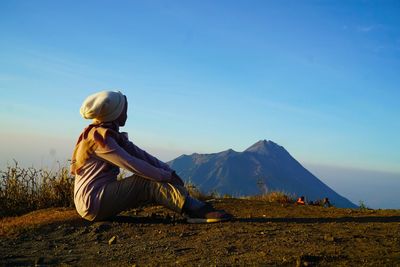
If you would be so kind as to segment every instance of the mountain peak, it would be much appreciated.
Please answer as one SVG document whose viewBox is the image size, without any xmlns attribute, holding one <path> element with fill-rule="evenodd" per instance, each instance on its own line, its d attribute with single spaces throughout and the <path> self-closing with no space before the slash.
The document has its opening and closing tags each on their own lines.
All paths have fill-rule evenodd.
<svg viewBox="0 0 400 267">
<path fill-rule="evenodd" d="M 222 194 L 254 195 L 259 194 L 261 189 L 262 193 L 275 191 L 282 191 L 294 196 L 305 196 L 311 200 L 316 200 L 328 197 L 337 207 L 356 207 L 353 203 L 338 194 L 326 185 L 306 169 L 287 152 L 285 148 L 271 141 L 264 140 L 260 140 L 243 152 L 237 152 L 230 149 L 218 153 L 206 154 L 193 154 L 190 156 L 176 159 L 170 162 L 170 166 L 183 178 L 191 181 L 201 190 L 207 192 L 216 191 Z M 265 187 L 260 188 L 262 182 Z"/>
<path fill-rule="evenodd" d="M 280 147 L 279 145 L 269 140 L 265 140 L 265 139 L 257 142 L 245 150 L 245 152 L 251 152 L 261 154 L 269 154 L 269 152 L 273 151 Z"/>
</svg>

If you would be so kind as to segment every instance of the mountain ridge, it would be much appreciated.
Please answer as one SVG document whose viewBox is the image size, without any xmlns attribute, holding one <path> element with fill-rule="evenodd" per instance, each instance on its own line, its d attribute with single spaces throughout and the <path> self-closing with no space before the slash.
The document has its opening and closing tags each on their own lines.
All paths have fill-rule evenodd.
<svg viewBox="0 0 400 267">
<path fill-rule="evenodd" d="M 198 186 L 200 190 L 208 192 L 216 191 L 222 194 L 239 195 L 252 195 L 264 193 L 263 190 L 274 191 L 281 191 L 296 196 L 304 195 L 309 200 L 315 200 L 328 197 L 332 203 L 339 207 L 357 207 L 352 202 L 337 193 L 300 164 L 284 147 L 272 141 L 264 139 L 258 141 L 246 149 L 242 152 L 238 152 L 230 149 L 215 153 L 204 154 L 194 153 L 190 155 L 182 155 L 167 163 L 185 180 L 192 182 Z"/>
</svg>

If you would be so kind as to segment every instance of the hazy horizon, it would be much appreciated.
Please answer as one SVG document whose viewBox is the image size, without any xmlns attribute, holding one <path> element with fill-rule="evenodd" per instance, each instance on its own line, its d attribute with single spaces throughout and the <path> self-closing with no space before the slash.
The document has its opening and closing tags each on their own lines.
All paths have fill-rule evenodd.
<svg viewBox="0 0 400 267">
<path fill-rule="evenodd" d="M 295 158 L 299 162 L 319 179 L 341 195 L 345 197 L 358 206 L 361 200 L 366 206 L 376 209 L 400 209 L 400 202 L 397 201 L 398 197 L 398 188 L 400 188 L 400 172 L 389 172 L 380 170 L 353 168 L 342 166 L 319 164 L 311 162 L 305 162 L 301 159 L 297 158 L 292 154 Z M 6 166 L 14 166 L 16 160 L 21 167 L 25 167 L 46 168 L 56 170 L 61 166 L 68 166 L 69 153 L 62 153 L 54 146 L 49 146 L 47 153 L 45 151 L 34 159 L 30 158 L 34 155 L 23 155 L 16 152 L 15 157 L 7 160 L 0 158 L 0 167 L 3 171 Z M 163 149 L 159 150 L 148 147 L 141 147 L 165 162 L 170 161 L 184 154 L 189 154 L 198 153 L 197 151 L 173 152 Z M 222 152 L 220 151 L 202 152 L 206 154 Z M 37 151 L 35 148 L 29 151 Z M 69 147 L 70 143 L 65 146 Z M 73 147 L 71 145 L 71 153 Z M 292 151 L 288 150 L 289 154 Z"/>
</svg>

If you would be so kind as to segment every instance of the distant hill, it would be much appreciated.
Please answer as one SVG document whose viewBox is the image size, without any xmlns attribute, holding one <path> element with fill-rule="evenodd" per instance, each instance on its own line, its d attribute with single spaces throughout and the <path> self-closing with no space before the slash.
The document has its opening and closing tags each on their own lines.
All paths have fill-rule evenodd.
<svg viewBox="0 0 400 267">
<path fill-rule="evenodd" d="M 298 196 L 304 195 L 307 200 L 315 200 L 327 197 L 330 199 L 331 203 L 338 207 L 346 207 L 355 208 L 357 206 L 345 198 L 335 192 L 306 169 L 297 161 L 281 146 L 271 141 L 262 140 L 257 142 L 241 153 L 230 149 L 219 153 L 183 155 L 167 163 L 184 179 L 192 181 L 201 190 L 205 192 L 216 191 L 222 194 L 241 195 L 253 195 L 263 193 L 267 191 L 281 191 Z"/>
</svg>

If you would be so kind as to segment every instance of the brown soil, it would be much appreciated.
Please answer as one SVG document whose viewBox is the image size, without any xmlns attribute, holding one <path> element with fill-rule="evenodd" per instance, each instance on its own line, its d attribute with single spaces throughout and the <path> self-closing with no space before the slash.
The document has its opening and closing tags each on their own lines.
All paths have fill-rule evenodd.
<svg viewBox="0 0 400 267">
<path fill-rule="evenodd" d="M 217 208 L 224 208 L 236 217 L 233 221 L 224 223 L 193 225 L 188 224 L 179 216 L 161 207 L 148 207 L 127 212 L 106 222 L 89 223 L 79 218 L 76 214 L 71 217 L 71 210 L 65 209 L 45 210 L 49 214 L 67 214 L 65 220 L 60 220 L 59 216 L 46 222 L 34 223 L 35 217 L 43 217 L 44 212 L 39 216 L 40 212 L 26 217 L 32 223 L 24 228 L 19 223 L 12 224 L 16 219 L 1 219 L 0 266 L 47 265 L 115 265 L 119 266 L 166 265 L 192 266 L 227 265 L 334 266 L 400 266 L 400 210 L 357 210 L 288 205 L 254 200 L 232 199 L 213 200 Z"/>
</svg>

